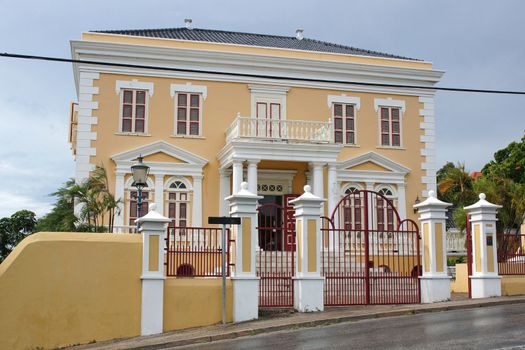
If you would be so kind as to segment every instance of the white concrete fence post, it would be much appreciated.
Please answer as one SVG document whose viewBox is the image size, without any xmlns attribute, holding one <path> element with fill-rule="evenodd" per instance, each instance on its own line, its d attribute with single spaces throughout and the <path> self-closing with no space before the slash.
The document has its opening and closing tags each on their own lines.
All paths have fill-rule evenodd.
<svg viewBox="0 0 525 350">
<path fill-rule="evenodd" d="M 501 278 L 498 274 L 497 249 L 496 224 L 497 218 L 497 210 L 503 206 L 488 202 L 484 193 L 479 194 L 479 201 L 472 205 L 464 208 L 470 214 L 472 250 L 472 275 L 469 277 L 471 281 L 471 298 L 483 298 L 501 296 Z"/>
<path fill-rule="evenodd" d="M 436 198 L 435 192 L 431 190 L 428 198 L 424 201 L 414 206 L 419 212 L 420 229 L 422 234 L 422 276 L 420 277 L 421 287 L 421 303 L 431 303 L 449 300 L 451 296 L 450 285 L 450 278 L 447 273 L 446 236 L 446 210 L 451 204 L 442 201 Z"/>
<path fill-rule="evenodd" d="M 255 251 L 258 246 L 258 235 L 257 228 L 258 224 L 257 207 L 258 199 L 264 198 L 254 194 L 248 190 L 248 184 L 245 182 L 241 182 L 239 191 L 226 198 L 230 203 L 230 213 L 231 217 L 241 217 L 241 225 L 235 225 L 232 228 L 233 237 L 235 240 L 235 249 L 234 254 L 235 264 L 231 277 L 233 288 L 233 322 L 241 322 L 258 318 L 259 286 L 259 279 L 256 275 L 256 266 Z"/>
<path fill-rule="evenodd" d="M 165 278 L 164 273 L 164 237 L 166 233 L 166 225 L 171 220 L 156 212 L 156 204 L 150 204 L 149 213 L 137 220 L 140 224 L 143 237 L 142 274 L 141 276 L 142 284 L 141 323 L 141 336 L 162 333 L 163 331 L 163 300 L 164 282 Z"/>
<path fill-rule="evenodd" d="M 322 205 L 325 200 L 312 194 L 312 190 L 310 186 L 306 184 L 303 195 L 289 202 L 294 204 L 296 224 L 296 257 L 297 261 L 294 280 L 294 308 L 300 312 L 324 311 L 324 277 L 322 277 L 320 269 L 321 265 L 321 251 L 322 245 L 321 222 Z"/>
</svg>

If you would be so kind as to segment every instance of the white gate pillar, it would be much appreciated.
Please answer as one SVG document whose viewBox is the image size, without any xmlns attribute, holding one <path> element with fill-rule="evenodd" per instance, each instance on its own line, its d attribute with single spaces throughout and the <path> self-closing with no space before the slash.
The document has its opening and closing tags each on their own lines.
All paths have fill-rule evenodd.
<svg viewBox="0 0 525 350">
<path fill-rule="evenodd" d="M 501 278 L 498 274 L 497 249 L 496 232 L 497 210 L 503 206 L 493 204 L 487 201 L 484 193 L 480 193 L 478 202 L 470 206 L 464 208 L 470 214 L 472 250 L 472 276 L 469 276 L 471 283 L 471 294 L 472 298 L 484 298 L 497 296 L 501 296 Z"/>
<path fill-rule="evenodd" d="M 259 287 L 259 279 L 256 275 L 256 268 L 255 251 L 257 247 L 258 241 L 257 223 L 258 219 L 257 212 L 257 201 L 262 198 L 248 191 L 248 185 L 245 181 L 240 184 L 240 191 L 226 198 L 230 203 L 230 216 L 241 218 L 241 225 L 235 225 L 232 229 L 235 242 L 235 264 L 231 279 L 233 286 L 233 322 L 241 322 L 258 318 Z"/>
<path fill-rule="evenodd" d="M 143 237 L 142 274 L 141 278 L 142 282 L 141 323 L 141 336 L 149 335 L 163 332 L 163 307 L 164 275 L 164 237 L 166 233 L 166 225 L 171 221 L 157 212 L 155 202 L 150 207 L 149 213 L 138 219 Z"/>
<path fill-rule="evenodd" d="M 422 251 L 423 273 L 420 278 L 421 286 L 421 303 L 430 303 L 449 300 L 451 295 L 450 288 L 450 278 L 447 273 L 446 238 L 446 209 L 452 204 L 441 201 L 436 198 L 435 192 L 431 190 L 427 199 L 421 203 L 413 206 L 419 211 L 420 228 L 422 233 Z"/>
<path fill-rule="evenodd" d="M 323 199 L 312 194 L 311 186 L 305 185 L 303 195 L 289 202 L 294 205 L 296 222 L 296 252 L 297 262 L 295 270 L 294 287 L 294 308 L 300 312 L 324 311 L 324 277 L 321 276 L 320 272 L 321 263 L 320 258 L 322 245 L 321 224 L 321 218 Z"/>
</svg>

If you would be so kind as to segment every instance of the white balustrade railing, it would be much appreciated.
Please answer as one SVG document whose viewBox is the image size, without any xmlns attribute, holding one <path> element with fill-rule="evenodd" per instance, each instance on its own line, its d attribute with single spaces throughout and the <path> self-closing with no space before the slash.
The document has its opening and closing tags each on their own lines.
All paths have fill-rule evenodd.
<svg viewBox="0 0 525 350">
<path fill-rule="evenodd" d="M 113 226 L 113 232 L 111 233 L 118 234 L 133 234 L 138 233 L 137 228 L 137 226 L 120 225 L 118 226 Z"/>
<path fill-rule="evenodd" d="M 290 140 L 303 142 L 326 143 L 333 142 L 333 128 L 331 122 L 306 121 L 300 120 L 282 120 L 262 119 L 238 116 L 231 125 L 226 132 L 226 141 L 229 142 L 235 139 L 244 138 L 260 139 L 283 140 Z"/>
<path fill-rule="evenodd" d="M 446 238 L 447 252 L 449 255 L 460 254 L 466 254 L 466 234 L 458 230 L 453 229 L 446 232 Z"/>
</svg>

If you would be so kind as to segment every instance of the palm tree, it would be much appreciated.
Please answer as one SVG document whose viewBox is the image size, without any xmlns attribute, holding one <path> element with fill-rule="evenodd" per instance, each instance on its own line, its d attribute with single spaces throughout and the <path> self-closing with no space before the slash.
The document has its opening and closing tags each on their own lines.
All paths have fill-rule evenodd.
<svg viewBox="0 0 525 350">
<path fill-rule="evenodd" d="M 460 207 L 471 204 L 476 197 L 473 187 L 473 179 L 465 169 L 464 163 L 459 163 L 455 165 L 451 163 L 447 163 L 440 171 L 438 174 L 438 192 L 443 199 L 454 204 L 455 207 Z"/>
</svg>

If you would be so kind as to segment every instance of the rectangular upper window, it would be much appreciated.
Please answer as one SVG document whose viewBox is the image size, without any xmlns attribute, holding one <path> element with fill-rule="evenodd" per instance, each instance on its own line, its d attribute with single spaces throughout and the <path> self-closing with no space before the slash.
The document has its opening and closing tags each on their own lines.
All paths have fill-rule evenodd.
<svg viewBox="0 0 525 350">
<path fill-rule="evenodd" d="M 380 134 L 381 146 L 401 147 L 401 112 L 400 108 L 396 107 L 380 107 Z"/>
<path fill-rule="evenodd" d="M 339 143 L 355 145 L 356 144 L 355 125 L 355 105 L 349 104 L 334 103 L 333 106 L 334 139 L 334 143 Z"/>
<path fill-rule="evenodd" d="M 175 135 L 188 135 L 197 136 L 201 134 L 201 114 L 202 110 L 201 105 L 201 94 L 193 93 L 188 93 L 176 92 L 176 108 Z"/>
<path fill-rule="evenodd" d="M 146 119 L 147 97 L 147 91 L 144 90 L 121 89 L 121 120 L 120 131 L 128 133 L 146 133 Z"/>
</svg>

